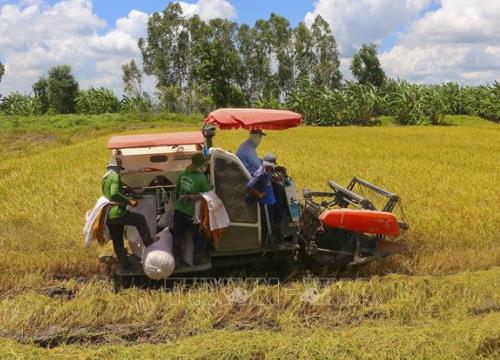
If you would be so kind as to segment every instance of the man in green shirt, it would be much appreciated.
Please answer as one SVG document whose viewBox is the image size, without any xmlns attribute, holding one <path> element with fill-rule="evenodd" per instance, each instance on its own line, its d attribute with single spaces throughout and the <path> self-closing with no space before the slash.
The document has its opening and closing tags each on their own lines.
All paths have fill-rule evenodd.
<svg viewBox="0 0 500 360">
<path fill-rule="evenodd" d="M 181 254 L 181 245 L 182 237 L 188 229 L 191 232 L 194 244 L 194 264 L 198 265 L 209 261 L 205 254 L 206 246 L 204 236 L 200 232 L 199 225 L 193 223 L 193 217 L 195 209 L 194 205 L 200 193 L 210 191 L 211 187 L 205 174 L 210 157 L 204 157 L 202 153 L 197 153 L 192 156 L 192 163 L 179 175 L 176 186 L 177 200 L 174 207 L 174 226 L 173 230 L 174 252 L 175 258 L 179 261 Z"/>
<path fill-rule="evenodd" d="M 125 225 L 136 227 L 141 237 L 143 243 L 146 247 L 152 244 L 152 240 L 148 225 L 143 215 L 127 211 L 127 206 L 134 207 L 138 205 L 136 200 L 130 199 L 123 194 L 123 185 L 120 178 L 120 173 L 123 169 L 121 159 L 113 157 L 107 167 L 107 172 L 102 179 L 101 186 L 104 197 L 117 204 L 112 206 L 108 213 L 106 224 L 107 224 L 113 243 L 114 249 L 117 257 L 122 266 L 126 268 L 130 266 L 124 246 L 123 234 Z"/>
</svg>

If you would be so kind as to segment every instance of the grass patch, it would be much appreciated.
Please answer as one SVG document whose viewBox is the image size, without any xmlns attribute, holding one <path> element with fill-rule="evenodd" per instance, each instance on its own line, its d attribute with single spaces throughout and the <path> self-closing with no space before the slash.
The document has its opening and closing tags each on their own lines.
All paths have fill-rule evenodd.
<svg viewBox="0 0 500 360">
<path fill-rule="evenodd" d="M 123 131 L 171 126 L 193 126 L 201 123 L 203 116 L 199 114 L 192 115 L 174 114 L 165 113 L 159 114 L 148 113 L 144 114 L 120 113 L 113 114 L 91 115 L 74 114 L 49 116 L 10 116 L 0 115 L 0 160 L 9 158 L 13 158 L 40 152 L 59 145 L 69 145 L 90 138 Z"/>
<path fill-rule="evenodd" d="M 217 286 L 203 285 L 195 290 L 175 292 L 128 290 L 117 295 L 110 292 L 108 283 L 97 281 L 81 285 L 70 280 L 63 285 L 75 291 L 76 296 L 73 300 L 56 299 L 31 291 L 22 295 L 3 300 L 0 306 L 0 319 L 3 325 L 0 335 L 32 345 L 22 346 L 6 340 L 0 343 L 0 354 L 10 348 L 14 353 L 64 357 L 70 353 L 76 356 L 133 356 L 142 353 L 149 358 L 156 351 L 161 351 L 163 356 L 186 358 L 248 358 L 315 357 L 320 358 L 381 357 L 479 357 L 499 351 L 496 340 L 500 334 L 497 325 L 499 320 L 500 296 L 498 292 L 500 269 L 496 268 L 488 271 L 465 272 L 445 277 L 395 275 L 355 281 L 345 280 L 322 285 L 312 280 L 277 286 L 250 285 L 245 288 L 251 295 L 246 302 L 236 304 L 229 301 L 229 294 L 241 285 Z M 47 352 L 37 349 L 35 345 L 51 346 L 73 343 Z M 313 301 L 304 301 L 304 294 L 313 290 L 316 295 Z M 125 345 L 130 343 L 149 344 L 131 347 Z M 50 344 L 50 335 L 59 342 Z M 97 349 L 82 346 L 100 345 Z"/>
<path fill-rule="evenodd" d="M 498 316 L 489 315 L 475 319 L 452 322 L 429 321 L 409 326 L 403 326 L 389 323 L 381 325 L 357 326 L 336 331 L 320 328 L 305 332 L 279 333 L 263 330 L 247 330 L 235 332 L 221 330 L 202 335 L 195 335 L 190 338 L 162 344 L 121 345 L 85 346 L 63 346 L 49 350 L 30 345 L 22 345 L 10 340 L 0 340 L 0 357 L 7 359 L 37 359 L 41 358 L 60 359 L 87 359 L 91 358 L 106 359 L 135 359 L 139 358 L 156 359 L 309 359 L 351 359 L 355 358 L 366 359 L 437 359 L 494 359 L 498 357 L 498 333 L 495 328 L 499 320 Z"/>
<path fill-rule="evenodd" d="M 65 130 L 77 132 L 89 130 L 99 130 L 106 129 L 121 130 L 125 126 L 135 125 L 140 126 L 145 124 L 166 122 L 187 123 L 200 122 L 204 116 L 200 114 L 188 115 L 169 113 L 106 113 L 108 114 L 94 115 L 77 114 L 34 116 L 10 116 L 0 115 L 0 131 L 53 132 L 60 132 Z"/>
</svg>

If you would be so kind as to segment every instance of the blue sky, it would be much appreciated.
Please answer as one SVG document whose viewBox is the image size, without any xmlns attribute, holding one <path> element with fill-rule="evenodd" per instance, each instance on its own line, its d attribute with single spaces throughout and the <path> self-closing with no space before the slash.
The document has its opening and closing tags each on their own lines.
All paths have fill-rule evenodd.
<svg viewBox="0 0 500 360">
<path fill-rule="evenodd" d="M 304 21 L 305 14 L 314 10 L 314 5 L 315 1 L 305 0 L 235 0 L 231 2 L 237 12 L 237 16 L 234 20 L 239 23 L 254 24 L 257 19 L 268 18 L 272 12 L 288 18 L 292 27 Z M 156 11 L 161 11 L 167 6 L 168 2 L 153 0 L 145 0 L 141 1 L 133 0 L 102 0 L 93 2 L 95 13 L 106 21 L 107 25 L 106 30 L 112 28 L 116 21 L 132 10 L 136 9 L 150 14 Z M 385 51 L 391 49 L 397 41 L 397 33 L 406 32 L 406 25 L 401 25 L 396 31 L 385 37 L 379 46 L 379 51 Z M 439 9 L 439 2 L 431 2 L 426 8 L 422 10 L 419 16 L 423 16 L 427 11 Z M 184 2 L 193 4 L 197 2 L 193 0 L 187 0 Z M 52 0 L 48 2 L 53 4 L 59 2 L 56 0 Z"/>
<path fill-rule="evenodd" d="M 374 43 L 378 46 L 379 56 L 384 69 L 389 76 L 419 83 L 437 83 L 447 81 L 456 81 L 462 84 L 475 84 L 490 83 L 500 78 L 500 0 L 262 0 L 185 0 L 180 2 L 187 17 L 197 13 L 204 21 L 216 17 L 225 17 L 240 23 L 254 24 L 257 19 L 269 17 L 272 12 L 286 17 L 294 27 L 303 20 L 309 26 L 317 15 L 323 16 L 329 23 L 340 49 L 342 73 L 347 80 L 351 78 L 349 67 L 352 56 L 363 43 Z M 140 1 L 126 0 L 0 0 L 0 61 L 6 65 L 6 73 L 0 85 L 0 93 L 6 94 L 10 91 L 30 92 L 32 83 L 52 66 L 70 63 L 82 87 L 107 86 L 121 94 L 121 65 L 131 59 L 141 63 L 140 52 L 137 47 L 137 39 L 146 34 L 147 19 L 153 12 L 163 10 L 169 1 L 147 0 Z M 148 79 L 146 86 L 154 92 L 154 79 Z"/>
<path fill-rule="evenodd" d="M 253 24 L 257 19 L 264 18 L 268 18 L 272 12 L 274 12 L 287 18 L 293 26 L 304 20 L 304 15 L 309 11 L 314 10 L 314 1 L 286 0 L 235 0 L 230 2 L 237 11 L 237 18 L 233 19 L 239 23 Z M 108 29 L 112 27 L 116 20 L 122 17 L 135 9 L 150 14 L 156 11 L 161 11 L 168 5 L 169 1 L 147 0 L 138 1 L 136 0 L 101 0 L 97 1 L 93 1 L 94 12 L 108 23 Z M 195 0 L 185 0 L 186 3 L 196 4 Z M 59 2 L 58 0 L 51 0 L 46 3 L 53 4 Z M 15 1 L 7 1 L 5 2 L 16 3 Z"/>
<path fill-rule="evenodd" d="M 288 18 L 293 26 L 304 20 L 304 16 L 307 11 L 312 11 L 314 7 L 313 1 L 287 0 L 236 0 L 231 2 L 237 11 L 238 15 L 235 20 L 240 23 L 253 24 L 258 18 L 268 18 L 272 11 Z M 137 9 L 147 13 L 151 13 L 156 11 L 160 11 L 165 8 L 167 2 L 163 1 L 149 0 L 138 1 L 128 0 L 103 0 L 93 2 L 96 13 L 103 17 L 108 23 L 112 23 L 132 10 Z M 196 1 L 192 1 L 187 0 L 186 3 L 196 3 Z"/>
<path fill-rule="evenodd" d="M 254 24 L 256 20 L 269 18 L 271 13 L 275 13 L 285 17 L 290 21 L 291 26 L 295 26 L 304 21 L 305 14 L 314 10 L 314 1 L 304 0 L 235 0 L 231 2 L 237 12 L 237 16 L 234 20 L 239 23 Z M 94 8 L 96 13 L 108 22 L 108 29 L 120 18 L 134 9 L 140 10 L 147 13 L 152 13 L 156 11 L 161 11 L 166 5 L 166 1 L 147 0 L 139 2 L 132 0 L 125 0 L 119 1 L 115 0 L 105 1 L 94 1 Z M 379 50 L 384 51 L 390 49 L 396 43 L 396 32 L 384 38 Z M 431 3 L 427 9 L 434 9 L 440 6 L 436 3 Z M 185 2 L 193 4 L 197 2 L 192 0 L 186 0 Z M 397 31 L 404 31 L 406 26 L 401 26 Z M 58 1 L 51 0 L 52 4 Z M 422 15 L 426 12 L 422 10 Z"/>
</svg>

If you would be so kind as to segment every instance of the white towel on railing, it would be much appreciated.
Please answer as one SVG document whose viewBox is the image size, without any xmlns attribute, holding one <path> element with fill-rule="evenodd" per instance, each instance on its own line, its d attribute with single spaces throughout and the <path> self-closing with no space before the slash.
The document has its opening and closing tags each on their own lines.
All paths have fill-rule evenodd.
<svg viewBox="0 0 500 360">
<path fill-rule="evenodd" d="M 84 237 L 84 242 L 87 247 L 90 247 L 93 240 L 92 235 L 92 228 L 100 213 L 103 208 L 111 202 L 103 196 L 101 196 L 97 201 L 94 207 L 91 211 L 87 211 L 86 216 L 86 222 L 83 229 Z"/>
<path fill-rule="evenodd" d="M 226 210 L 222 201 L 217 195 L 214 190 L 206 192 L 200 194 L 207 201 L 209 216 L 210 230 L 215 230 L 230 227 L 230 220 Z M 201 201 L 197 201 L 195 208 L 194 223 L 198 222 L 201 217 L 199 213 L 201 209 L 200 202 Z"/>
</svg>

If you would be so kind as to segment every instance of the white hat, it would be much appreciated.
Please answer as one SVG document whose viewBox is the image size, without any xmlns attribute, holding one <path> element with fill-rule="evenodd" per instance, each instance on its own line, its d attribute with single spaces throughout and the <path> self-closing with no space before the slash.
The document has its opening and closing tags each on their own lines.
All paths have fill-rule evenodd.
<svg viewBox="0 0 500 360">
<path fill-rule="evenodd" d="M 276 166 L 276 157 L 275 155 L 271 153 L 268 153 L 264 156 L 263 161 L 263 165 L 265 166 L 269 166 L 275 168 Z"/>
</svg>

